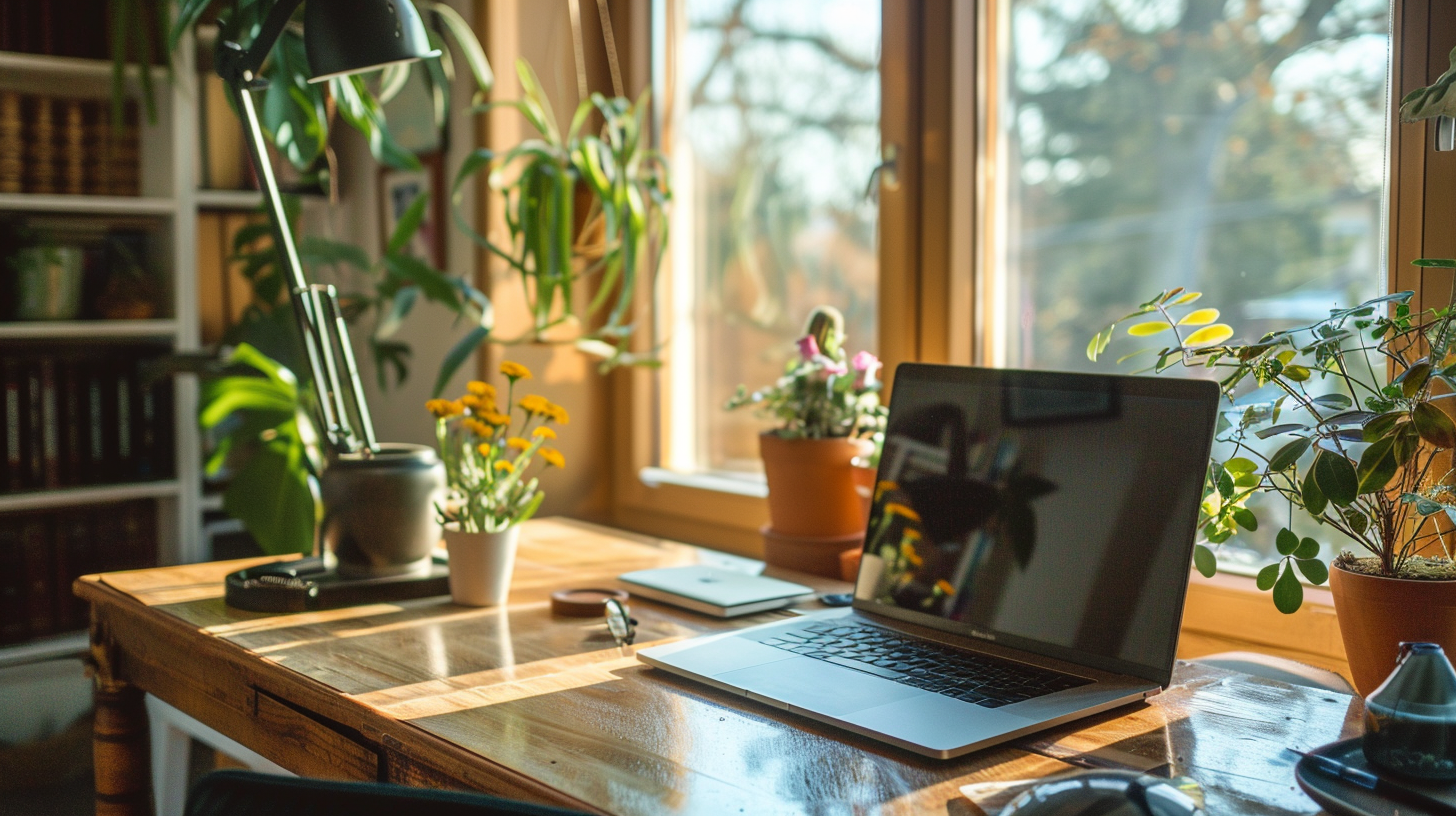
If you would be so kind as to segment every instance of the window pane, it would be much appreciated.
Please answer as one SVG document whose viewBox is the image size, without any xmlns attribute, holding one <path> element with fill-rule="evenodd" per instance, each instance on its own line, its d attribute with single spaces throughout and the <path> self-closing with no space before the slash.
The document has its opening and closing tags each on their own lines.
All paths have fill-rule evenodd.
<svg viewBox="0 0 1456 816">
<path fill-rule="evenodd" d="M 666 320 L 669 341 L 667 466 L 682 470 L 758 470 L 757 433 L 767 425 L 747 411 L 726 414 L 721 408 L 740 382 L 755 388 L 779 377 L 811 308 L 826 302 L 844 311 L 850 349 L 875 348 L 876 206 L 863 195 L 879 148 L 880 0 L 670 0 L 664 17 L 671 118 L 666 127 L 675 188 L 671 257 L 673 303 Z"/>
<path fill-rule="evenodd" d="M 1003 174 L 995 361 L 1012 367 L 1108 371 L 1111 359 L 1092 364 L 1084 354 L 1090 336 L 1160 290 L 1181 286 L 1204 293 L 1202 304 L 1218 308 L 1240 338 L 1304 324 L 1379 293 L 1385 282 L 1382 236 L 1389 9 L 1383 0 L 1342 0 L 1333 4 L 1297 0 L 1012 0 L 1008 53 L 998 114 L 1000 147 L 1010 172 Z M 1225 563 L 1267 561 L 1277 529 L 1290 522 L 1287 507 L 1262 506 L 1259 532 L 1235 538 L 1220 554 Z M 1330 530 L 1295 528 L 1329 544 Z M 1123 339 L 1112 359 L 1140 347 Z M 1131 360 L 1118 368 L 1129 373 L 1141 367 Z"/>
</svg>

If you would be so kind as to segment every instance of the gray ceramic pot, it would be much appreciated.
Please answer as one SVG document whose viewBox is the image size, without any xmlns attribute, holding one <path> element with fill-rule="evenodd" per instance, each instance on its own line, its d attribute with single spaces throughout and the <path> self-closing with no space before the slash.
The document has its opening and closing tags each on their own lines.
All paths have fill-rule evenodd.
<svg viewBox="0 0 1456 816">
<path fill-rule="evenodd" d="M 320 534 L 324 548 L 336 558 L 339 575 L 349 577 L 380 577 L 429 573 L 431 553 L 441 539 L 441 527 L 437 519 L 436 505 L 445 501 L 446 470 L 430 447 L 399 443 L 382 443 L 380 452 L 370 457 L 350 453 L 332 459 L 321 477 L 321 491 L 325 512 Z"/>
</svg>

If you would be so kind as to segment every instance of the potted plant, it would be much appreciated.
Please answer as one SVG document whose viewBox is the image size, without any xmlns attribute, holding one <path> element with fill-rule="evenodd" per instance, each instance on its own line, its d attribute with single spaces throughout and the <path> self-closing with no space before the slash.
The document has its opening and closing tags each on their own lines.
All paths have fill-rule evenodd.
<svg viewBox="0 0 1456 816">
<path fill-rule="evenodd" d="M 1282 528 L 1275 539 L 1279 560 L 1258 572 L 1257 587 L 1270 592 L 1279 611 L 1293 613 L 1304 600 L 1300 575 L 1313 584 L 1330 583 L 1354 684 L 1368 694 L 1392 671 L 1401 641 L 1432 641 L 1456 648 L 1456 571 L 1451 559 L 1450 521 L 1456 518 L 1456 475 L 1449 452 L 1456 447 L 1456 425 L 1444 410 L 1456 381 L 1456 317 L 1450 306 L 1412 314 L 1409 292 L 1395 293 L 1340 311 L 1310 325 L 1269 333 L 1254 342 L 1228 342 L 1233 329 L 1218 322 L 1219 310 L 1193 306 L 1200 294 L 1176 289 L 1159 294 L 1093 338 L 1086 351 L 1093 361 L 1106 349 L 1118 324 L 1137 319 L 1125 332 L 1134 337 L 1169 336 L 1171 341 L 1155 353 L 1154 371 L 1180 366 L 1191 371 L 1215 373 L 1231 406 L 1219 423 L 1216 437 L 1226 450 L 1211 461 L 1200 521 L 1206 541 L 1195 546 L 1194 564 L 1204 576 L 1215 573 L 1218 548 L 1239 533 L 1258 529 L 1258 519 L 1245 503 L 1256 494 L 1274 494 L 1330 532 L 1329 541 L 1344 549 L 1330 563 L 1321 558 L 1319 540 Z"/>
<path fill-rule="evenodd" d="M 558 436 L 554 427 L 569 423 L 567 410 L 538 395 L 527 395 L 514 402 L 515 383 L 532 375 L 522 364 L 505 361 L 499 369 L 510 383 L 502 411 L 494 386 L 477 380 L 468 383 L 468 392 L 455 400 L 433 399 L 425 405 L 436 419 L 436 434 L 441 458 L 446 467 L 448 499 L 438 510 L 450 559 L 449 583 L 454 602 L 477 607 L 502 604 L 509 588 L 520 525 L 534 514 L 544 497 L 537 475 L 530 474 L 533 464 L 539 460 L 543 467 L 565 467 L 561 452 L 546 445 Z"/>
<path fill-rule="evenodd" d="M 880 403 L 879 360 L 863 350 L 849 360 L 844 349 L 843 317 L 834 307 L 820 306 L 813 311 L 797 344 L 798 356 L 787 363 L 784 375 L 770 386 L 751 392 L 741 385 L 725 406 L 729 411 L 753 405 L 760 415 L 777 420 L 779 426 L 760 435 L 760 448 L 769 490 L 770 525 L 764 529 L 766 560 L 784 566 L 839 577 L 839 553 L 862 546 L 867 504 L 856 485 L 870 486 L 874 471 L 856 467 L 856 459 L 872 460 L 884 428 L 885 412 Z"/>
</svg>

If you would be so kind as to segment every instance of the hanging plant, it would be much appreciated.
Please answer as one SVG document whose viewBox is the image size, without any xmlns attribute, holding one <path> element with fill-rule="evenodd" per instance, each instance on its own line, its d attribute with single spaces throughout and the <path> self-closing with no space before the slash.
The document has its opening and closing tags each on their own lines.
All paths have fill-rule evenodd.
<svg viewBox="0 0 1456 816">
<path fill-rule="evenodd" d="M 524 91 L 522 99 L 477 106 L 479 113 L 501 106 L 518 111 L 540 135 L 501 154 L 483 147 L 471 153 L 455 177 L 453 195 L 455 224 L 519 275 L 532 324 L 525 333 L 511 338 L 490 337 L 490 341 L 504 344 L 539 343 L 570 344 L 583 352 L 601 358 L 603 371 L 619 365 L 659 365 L 654 355 L 633 353 L 627 342 L 634 328 L 628 318 L 639 280 L 652 281 L 668 236 L 665 208 L 671 197 L 665 158 L 648 145 L 645 128 L 648 92 L 635 101 L 594 93 L 579 105 L 564 136 L 537 76 L 524 59 L 515 66 Z M 462 184 L 484 172 L 487 188 L 500 197 L 509 241 L 502 246 L 475 230 L 459 210 Z M 461 361 L 491 334 L 485 325 L 464 338 L 450 356 Z M 575 296 L 578 282 L 590 282 L 591 299 L 581 304 Z M 586 126 L 594 111 L 604 119 L 600 132 L 586 132 Z M 588 202 L 585 217 L 577 221 L 578 191 L 585 191 Z M 443 371 L 437 394 L 451 372 Z"/>
</svg>

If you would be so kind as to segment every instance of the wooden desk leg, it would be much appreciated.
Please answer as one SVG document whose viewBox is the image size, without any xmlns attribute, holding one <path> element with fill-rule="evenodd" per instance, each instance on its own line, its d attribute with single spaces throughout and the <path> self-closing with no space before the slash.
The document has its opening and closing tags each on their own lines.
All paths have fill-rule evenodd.
<svg viewBox="0 0 1456 816">
<path fill-rule="evenodd" d="M 95 717 L 93 741 L 96 816 L 151 816 L 150 750 L 143 691 L 127 682 L 119 673 L 116 648 L 107 635 L 104 623 L 93 606 L 91 627 L 90 666 L 95 684 Z"/>
</svg>

